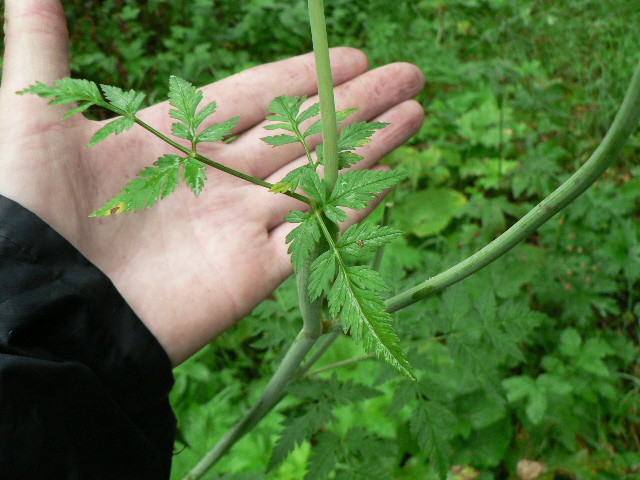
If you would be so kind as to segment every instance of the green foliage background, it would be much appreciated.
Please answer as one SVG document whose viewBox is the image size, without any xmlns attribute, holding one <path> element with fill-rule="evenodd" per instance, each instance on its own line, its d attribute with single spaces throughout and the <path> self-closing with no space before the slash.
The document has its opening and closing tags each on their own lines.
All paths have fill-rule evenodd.
<svg viewBox="0 0 640 480">
<path fill-rule="evenodd" d="M 517 462 L 527 458 L 547 465 L 541 479 L 631 479 L 640 476 L 640 364 L 638 358 L 640 304 L 639 135 L 625 148 L 621 161 L 593 188 L 504 259 L 441 294 L 394 315 L 396 326 L 419 380 L 416 384 L 402 378 L 381 363 L 368 359 L 349 341 L 339 341 L 318 363 L 325 368 L 291 387 L 291 396 L 221 462 L 212 479 L 432 479 L 445 472 L 453 479 L 518 479 Z M 420 0 L 326 0 L 331 44 L 364 48 L 374 66 L 395 61 L 412 61 L 423 70 L 429 83 L 421 96 L 427 119 L 420 134 L 386 161 L 410 172 L 410 178 L 395 195 L 394 222 L 408 234 L 389 247 L 381 271 L 396 293 L 454 264 L 496 237 L 564 180 L 594 150 L 612 119 L 640 52 L 640 3 L 636 0 Z M 149 92 L 151 102 L 165 97 L 170 73 L 202 85 L 257 64 L 310 51 L 305 0 L 201 0 L 187 1 L 65 0 L 72 38 L 73 76 Z M 294 284 L 289 281 L 246 319 L 177 370 L 172 399 L 181 426 L 173 478 L 180 479 L 254 401 L 300 325 Z"/>
</svg>

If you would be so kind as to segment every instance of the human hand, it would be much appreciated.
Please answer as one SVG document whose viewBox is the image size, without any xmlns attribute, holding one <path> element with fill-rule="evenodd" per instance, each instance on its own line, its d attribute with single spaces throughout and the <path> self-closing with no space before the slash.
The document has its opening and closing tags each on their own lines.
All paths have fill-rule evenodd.
<svg viewBox="0 0 640 480">
<path fill-rule="evenodd" d="M 45 220 L 110 277 L 125 299 L 163 346 L 176 366 L 248 313 L 292 273 L 285 237 L 293 227 L 282 219 L 292 209 L 302 209 L 303 203 L 209 168 L 206 188 L 198 199 L 184 186 L 146 212 L 95 219 L 87 217 L 126 184 L 139 171 L 172 149 L 139 126 L 88 149 L 84 147 L 102 124 L 77 115 L 61 121 L 69 106 L 48 106 L 43 99 L 14 94 L 39 80 L 47 84 L 69 75 L 68 36 L 61 0 L 5 0 L 6 45 L 0 103 L 0 193 L 22 204 Z M 240 136 L 231 143 L 200 144 L 199 153 L 274 184 L 306 159 L 300 146 L 290 145 L 273 149 L 259 140 L 269 134 L 262 128 L 270 100 L 281 95 L 309 95 L 312 103 L 317 89 L 313 56 L 309 54 L 254 68 L 203 88 L 206 102 L 215 100 L 219 106 L 211 121 L 220 122 L 239 114 L 240 120 L 233 133 Z M 338 109 L 361 108 L 349 121 L 374 120 L 392 123 L 359 151 L 365 157 L 357 168 L 375 168 L 378 160 L 412 136 L 422 124 L 423 108 L 411 98 L 421 90 L 424 82 L 421 72 L 410 64 L 392 64 L 369 72 L 365 54 L 350 48 L 332 49 L 332 62 Z M 167 102 L 140 111 L 138 117 L 165 133 L 172 129 Z M 359 212 L 350 221 L 358 221 L 364 214 Z"/>
</svg>

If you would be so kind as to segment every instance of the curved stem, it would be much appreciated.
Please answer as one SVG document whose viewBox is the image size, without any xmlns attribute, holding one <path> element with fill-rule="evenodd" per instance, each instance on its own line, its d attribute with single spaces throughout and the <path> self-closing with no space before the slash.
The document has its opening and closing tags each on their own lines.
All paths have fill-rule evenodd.
<svg viewBox="0 0 640 480">
<path fill-rule="evenodd" d="M 318 79 L 318 88 L 320 99 L 320 107 L 322 119 L 324 167 L 324 178 L 329 196 L 337 180 L 338 174 L 338 136 L 335 101 L 334 97 L 332 72 L 331 68 L 323 0 L 309 0 L 309 13 Z"/>
<path fill-rule="evenodd" d="M 268 383 L 259 399 L 234 427 L 223 436 L 213 449 L 209 451 L 187 476 L 183 480 L 194 480 L 202 478 L 211 467 L 240 439 L 254 427 L 284 396 L 284 390 L 309 351 L 315 343 L 318 338 L 310 338 L 303 330 L 298 335 L 287 352 L 281 364 Z"/>
<path fill-rule="evenodd" d="M 558 188 L 503 234 L 478 252 L 455 266 L 406 291 L 387 300 L 387 311 L 391 313 L 408 306 L 462 280 L 491 263 L 522 241 L 549 219 L 574 200 L 593 184 L 618 157 L 625 143 L 640 120 L 640 62 L 634 73 L 622 104 L 609 130 L 601 143 L 585 164 Z"/>
</svg>

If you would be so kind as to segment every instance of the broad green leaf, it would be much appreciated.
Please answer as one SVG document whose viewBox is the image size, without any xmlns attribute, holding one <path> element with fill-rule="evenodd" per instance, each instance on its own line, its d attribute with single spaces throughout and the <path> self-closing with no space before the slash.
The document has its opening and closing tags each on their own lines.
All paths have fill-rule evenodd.
<svg viewBox="0 0 640 480">
<path fill-rule="evenodd" d="M 446 228 L 457 213 L 467 201 L 466 196 L 455 190 L 447 188 L 434 188 L 414 193 L 397 206 L 394 216 L 401 228 L 406 232 L 420 237 L 424 237 L 438 234 Z"/>
<path fill-rule="evenodd" d="M 319 205 L 323 205 L 326 201 L 327 194 L 325 185 L 314 168 L 303 170 L 301 175 L 300 184 L 301 189 L 311 197 L 311 199 Z"/>
<path fill-rule="evenodd" d="M 130 129 L 135 125 L 135 121 L 133 117 L 121 117 L 107 124 L 95 133 L 87 146 L 90 147 L 104 140 L 112 134 L 119 134 Z"/>
</svg>

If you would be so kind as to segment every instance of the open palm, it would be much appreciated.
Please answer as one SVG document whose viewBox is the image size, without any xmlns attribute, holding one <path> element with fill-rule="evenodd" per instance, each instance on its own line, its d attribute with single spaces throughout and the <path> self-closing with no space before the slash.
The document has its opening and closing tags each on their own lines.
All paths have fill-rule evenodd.
<svg viewBox="0 0 640 480">
<path fill-rule="evenodd" d="M 0 95 L 0 193 L 20 203 L 43 218 L 108 275 L 131 306 L 162 344 L 175 365 L 181 362 L 250 311 L 292 272 L 284 237 L 294 227 L 282 221 L 290 209 L 302 209 L 305 204 L 212 169 L 207 170 L 209 181 L 198 199 L 184 186 L 148 211 L 96 219 L 87 216 L 115 194 L 140 170 L 174 149 L 137 126 L 130 131 L 88 149 L 84 147 L 101 124 L 76 116 L 60 121 L 68 107 L 46 105 L 42 99 L 14 94 L 39 80 L 48 84 L 69 74 L 68 41 L 64 12 L 59 0 L 5 0 L 7 27 L 3 79 Z M 302 149 L 294 145 L 273 149 L 259 140 L 267 134 L 262 127 L 270 100 L 279 95 L 311 95 L 317 92 L 313 56 L 306 55 L 254 68 L 203 88 L 206 102 L 215 100 L 219 106 L 211 121 L 220 122 L 237 115 L 241 118 L 234 132 L 240 136 L 229 144 L 201 144 L 198 152 L 212 159 L 273 183 L 304 161 Z M 374 119 L 392 123 L 360 152 L 366 157 L 357 168 L 374 168 L 378 160 L 406 140 L 421 126 L 423 109 L 410 99 L 422 89 L 423 77 L 415 67 L 407 64 L 395 64 L 369 71 L 365 54 L 353 49 L 341 48 L 331 51 L 338 109 L 361 107 L 350 121 Z M 162 132 L 170 132 L 169 104 L 164 103 L 142 110 L 138 116 Z"/>
</svg>

